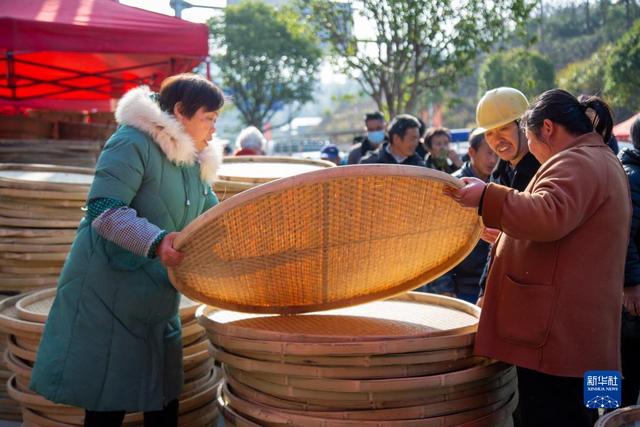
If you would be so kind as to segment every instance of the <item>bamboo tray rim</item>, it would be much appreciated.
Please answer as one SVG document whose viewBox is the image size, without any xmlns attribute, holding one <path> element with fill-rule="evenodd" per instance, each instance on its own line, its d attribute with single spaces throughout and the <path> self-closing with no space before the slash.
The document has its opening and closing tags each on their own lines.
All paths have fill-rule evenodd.
<svg viewBox="0 0 640 427">
<path fill-rule="evenodd" d="M 599 418 L 593 427 L 626 427 L 628 423 L 630 427 L 636 424 L 629 424 L 635 422 L 640 420 L 640 405 L 633 405 L 617 409 Z"/>
<path fill-rule="evenodd" d="M 0 186 L 14 188 L 37 190 L 46 190 L 67 192 L 85 191 L 90 187 L 90 183 L 53 182 L 28 180 L 7 177 L 0 175 Z M 78 175 L 85 175 L 93 177 L 96 171 L 90 168 L 58 165 L 38 164 L 6 163 L 0 163 L 0 172 L 6 171 L 43 172 L 48 173 L 64 173 Z"/>
<path fill-rule="evenodd" d="M 364 410 L 315 411 L 286 409 L 274 407 L 261 402 L 250 401 L 231 390 L 228 383 L 222 384 L 221 392 L 232 407 L 239 407 L 234 403 L 241 403 L 246 407 L 254 404 L 257 409 L 275 413 L 296 424 L 305 425 L 305 421 L 326 421 L 330 424 L 341 423 L 355 424 L 361 421 L 369 422 L 374 421 L 392 421 L 416 419 L 431 419 L 473 410 L 493 404 L 497 402 L 504 401 L 512 396 L 518 388 L 515 378 L 505 385 L 468 396 L 418 406 L 382 409 Z"/>
<path fill-rule="evenodd" d="M 451 336 L 440 336 L 436 337 L 375 341 L 346 342 L 337 347 L 334 343 L 304 343 L 252 340 L 209 333 L 207 334 L 212 343 L 232 351 L 263 351 L 278 355 L 313 356 L 328 356 L 347 355 L 351 356 L 364 355 L 376 355 L 431 351 L 466 347 L 472 345 L 475 339 L 475 331 L 464 334 Z"/>
<path fill-rule="evenodd" d="M 487 361 L 483 364 L 479 364 L 465 369 L 439 374 L 401 378 L 379 379 L 350 379 L 316 378 L 295 377 L 291 375 L 276 375 L 242 371 L 227 365 L 223 366 L 225 373 L 229 373 L 233 376 L 240 375 L 248 375 L 268 382 L 272 378 L 281 378 L 285 380 L 288 386 L 307 390 L 346 393 L 352 392 L 356 393 L 387 392 L 434 388 L 442 386 L 455 386 L 479 380 L 487 376 L 496 375 L 505 370 L 508 365 L 498 362 Z"/>
<path fill-rule="evenodd" d="M 233 390 L 246 397 L 279 409 L 288 409 L 296 411 L 360 411 L 373 411 L 402 408 L 414 406 L 421 406 L 439 403 L 479 394 L 488 391 L 504 387 L 511 382 L 517 381 L 515 369 L 508 369 L 496 377 L 483 382 L 472 383 L 465 387 L 447 393 L 433 394 L 410 400 L 404 400 L 391 404 L 387 401 L 375 401 L 377 402 L 356 405 L 353 400 L 346 405 L 342 401 L 338 404 L 329 402 L 320 403 L 316 402 L 289 400 L 257 390 L 236 380 L 232 377 L 225 377 L 225 383 L 231 386 Z"/>
<path fill-rule="evenodd" d="M 234 350 L 233 354 L 239 356 L 255 360 L 286 364 L 295 364 L 308 366 L 343 367 L 370 367 L 404 365 L 431 363 L 443 361 L 451 361 L 471 357 L 473 353 L 473 346 L 458 348 L 419 352 L 390 354 L 386 355 L 340 356 L 296 356 L 259 352 L 246 352 Z"/>
<path fill-rule="evenodd" d="M 241 410 L 235 409 L 238 413 L 251 417 L 267 417 L 263 419 L 269 423 L 301 425 L 335 427 L 358 425 L 374 427 L 389 427 L 416 426 L 433 427 L 445 425 L 459 425 L 469 423 L 494 415 L 505 416 L 514 409 L 517 401 L 517 392 L 506 398 L 493 404 L 480 408 L 444 416 L 420 419 L 375 421 L 363 420 L 338 420 L 316 419 L 312 417 L 298 416 L 284 416 L 266 406 L 254 404 L 258 409 L 251 408 L 251 404 L 245 406 L 253 414 L 244 414 Z M 233 404 L 223 398 L 224 390 L 222 386 L 218 391 L 219 398 L 228 406 L 233 408 Z"/>
<path fill-rule="evenodd" d="M 476 322 L 471 325 L 442 330 L 427 330 L 423 333 L 416 333 L 409 335 L 377 335 L 371 334 L 359 336 L 347 335 L 335 335 L 313 334 L 298 332 L 281 332 L 241 326 L 237 326 L 234 321 L 226 323 L 216 322 L 208 316 L 212 313 L 222 311 L 217 307 L 202 305 L 196 310 L 196 320 L 206 329 L 217 334 L 242 338 L 260 340 L 294 342 L 349 342 L 405 339 L 425 337 L 446 336 L 461 334 L 476 330 L 480 314 L 480 308 L 473 304 L 457 299 L 440 295 L 418 292 L 408 292 L 383 300 L 387 301 L 408 302 L 435 306 L 458 311 L 476 318 Z M 334 316 L 344 316 L 346 321 L 350 317 L 367 318 L 356 315 L 338 314 Z M 283 318 L 276 315 L 259 316 L 257 317 L 278 318 Z M 303 313 L 298 316 L 314 316 L 314 313 Z M 374 317 L 372 321 L 385 319 Z M 406 323 L 411 323 L 408 319 Z"/>
<path fill-rule="evenodd" d="M 15 309 L 15 304 L 26 295 L 24 294 L 20 294 L 0 301 L 0 329 L 10 334 L 19 335 L 40 336 L 44 329 L 44 324 L 30 321 L 26 321 L 9 315 L 7 313 L 10 309 Z"/>
</svg>

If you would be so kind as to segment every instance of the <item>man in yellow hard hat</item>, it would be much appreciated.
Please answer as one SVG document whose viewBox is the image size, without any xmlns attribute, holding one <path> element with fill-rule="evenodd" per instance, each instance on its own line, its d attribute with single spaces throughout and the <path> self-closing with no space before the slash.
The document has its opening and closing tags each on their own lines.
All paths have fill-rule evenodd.
<svg viewBox="0 0 640 427">
<path fill-rule="evenodd" d="M 519 191 L 523 191 L 535 174 L 540 166 L 538 161 L 529 151 L 526 137 L 520 126 L 520 118 L 527 109 L 528 102 L 524 94 L 516 89 L 508 87 L 499 87 L 486 92 L 477 105 L 476 114 L 477 126 L 485 130 L 485 139 L 490 148 L 497 154 L 500 159 L 489 180 L 491 182 L 513 188 Z M 498 231 L 486 228 L 481 238 L 492 245 L 498 237 Z M 484 289 L 490 264 L 490 256 L 480 281 L 480 288 Z M 481 291 L 478 305 L 482 305 L 482 289 Z"/>
<path fill-rule="evenodd" d="M 541 165 L 529 151 L 526 138 L 519 125 L 520 118 L 528 106 L 528 102 L 524 94 L 516 89 L 508 87 L 501 87 L 487 91 L 479 102 L 476 111 L 476 119 L 478 127 L 485 128 L 485 140 L 500 159 L 498 164 L 491 177 L 491 181 L 522 191 Z"/>
<path fill-rule="evenodd" d="M 477 105 L 476 116 L 477 125 L 485 129 L 485 139 L 490 148 L 497 154 L 500 159 L 490 178 L 490 182 L 506 186 L 523 192 L 540 166 L 539 162 L 529 151 L 526 136 L 520 126 L 520 118 L 526 111 L 528 107 L 528 102 L 524 94 L 516 89 L 508 87 L 500 87 L 486 92 Z M 480 297 L 477 304 L 482 305 L 484 290 L 493 252 L 489 254 L 480 282 Z M 490 244 L 494 244 L 499 234 L 497 230 L 485 229 L 482 238 Z M 525 425 L 520 418 L 520 408 L 516 409 L 513 420 L 515 427 Z"/>
</svg>

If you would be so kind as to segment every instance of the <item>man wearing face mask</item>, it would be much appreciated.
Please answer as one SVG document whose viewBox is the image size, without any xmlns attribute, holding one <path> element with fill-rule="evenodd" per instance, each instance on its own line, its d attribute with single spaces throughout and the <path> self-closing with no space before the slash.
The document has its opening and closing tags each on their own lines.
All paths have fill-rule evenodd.
<svg viewBox="0 0 640 427">
<path fill-rule="evenodd" d="M 371 152 L 376 151 L 384 143 L 389 141 L 385 133 L 386 123 L 385 119 L 382 113 L 378 112 L 374 112 L 365 114 L 365 121 L 366 135 L 355 138 L 353 143 L 355 143 L 348 156 L 348 164 L 358 164 L 362 158 L 367 156 Z"/>
</svg>

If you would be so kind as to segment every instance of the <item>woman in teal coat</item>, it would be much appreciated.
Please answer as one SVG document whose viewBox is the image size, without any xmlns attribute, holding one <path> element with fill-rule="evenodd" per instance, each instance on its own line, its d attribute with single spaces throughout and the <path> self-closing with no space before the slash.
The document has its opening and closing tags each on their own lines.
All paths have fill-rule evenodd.
<svg viewBox="0 0 640 427">
<path fill-rule="evenodd" d="M 144 86 L 130 91 L 118 102 L 116 117 L 119 127 L 106 144 L 97 164 L 95 176 L 88 198 L 87 214 L 80 223 L 75 240 L 60 277 L 56 298 L 47 321 L 31 380 L 31 389 L 54 402 L 86 408 L 85 426 L 120 426 L 125 412 L 145 411 L 145 425 L 162 426 L 177 426 L 178 400 L 183 382 L 181 328 L 178 312 L 179 295 L 169 282 L 166 267 L 178 264 L 183 256 L 172 248 L 172 243 L 179 231 L 195 218 L 218 202 L 210 187 L 221 158 L 213 146 L 208 144 L 215 130 L 215 123 L 224 100 L 221 90 L 205 79 L 195 75 L 185 74 L 165 79 L 157 96 Z"/>
</svg>

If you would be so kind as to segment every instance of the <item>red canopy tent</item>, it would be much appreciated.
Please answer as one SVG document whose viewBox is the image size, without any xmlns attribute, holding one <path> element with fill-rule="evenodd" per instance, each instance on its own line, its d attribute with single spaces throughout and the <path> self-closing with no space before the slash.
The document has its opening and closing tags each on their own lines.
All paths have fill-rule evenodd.
<svg viewBox="0 0 640 427">
<path fill-rule="evenodd" d="M 114 100 L 130 88 L 145 83 L 155 88 L 167 75 L 193 70 L 208 54 L 208 31 L 206 25 L 186 22 L 179 19 L 123 5 L 114 0 L 22 0 L 18 1 L 0 1 L 0 107 L 63 109 L 80 109 L 111 110 Z"/>
<path fill-rule="evenodd" d="M 630 118 L 614 126 L 613 133 L 619 141 L 630 141 L 630 130 L 631 126 L 636 119 L 640 117 L 640 112 Z"/>
</svg>

